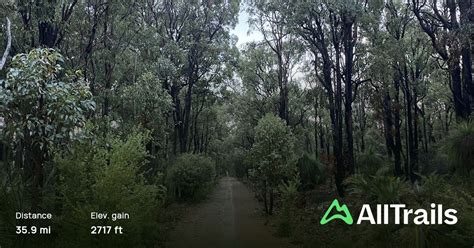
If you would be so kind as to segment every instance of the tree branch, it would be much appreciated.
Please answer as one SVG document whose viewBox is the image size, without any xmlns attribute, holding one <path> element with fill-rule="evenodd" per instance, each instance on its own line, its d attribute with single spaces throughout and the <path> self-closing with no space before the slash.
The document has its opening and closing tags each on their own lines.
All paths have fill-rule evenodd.
<svg viewBox="0 0 474 248">
<path fill-rule="evenodd" d="M 6 18 L 7 26 L 7 45 L 2 58 L 0 62 L 0 70 L 2 70 L 5 64 L 11 48 L 11 39 L 12 41 L 11 32 L 11 23 L 8 17 Z"/>
<path fill-rule="evenodd" d="M 364 83 L 366 82 L 370 82 L 371 84 L 372 80 L 372 79 L 369 78 L 369 79 L 360 80 L 355 82 L 353 80 L 354 86 L 354 90 L 352 98 L 354 100 L 351 102 L 354 102 L 357 96 L 359 86 Z"/>
</svg>

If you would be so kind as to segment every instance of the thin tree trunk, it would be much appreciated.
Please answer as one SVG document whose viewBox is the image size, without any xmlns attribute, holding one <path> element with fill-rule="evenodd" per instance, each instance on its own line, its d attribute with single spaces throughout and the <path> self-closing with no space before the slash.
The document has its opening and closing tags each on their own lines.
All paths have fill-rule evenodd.
<svg viewBox="0 0 474 248">
<path fill-rule="evenodd" d="M 460 34 L 461 44 L 462 66 L 462 74 L 463 84 L 465 92 L 464 100 L 467 108 L 468 114 L 470 115 L 474 109 L 474 84 L 472 78 L 472 47 L 471 49 L 472 40 L 470 43 L 470 38 L 474 40 L 474 30 L 472 27 L 474 24 L 473 5 L 471 0 L 458 0 L 457 2 L 459 6 L 460 16 L 460 20 L 461 30 L 469 30 L 472 32 L 464 32 Z M 471 20 L 469 19 L 469 15 L 471 16 Z"/>
<path fill-rule="evenodd" d="M 335 103 L 336 107 L 335 114 L 336 123 L 335 127 L 336 133 L 334 139 L 334 149 L 336 160 L 336 168 L 335 181 L 338 193 L 340 197 L 344 197 L 344 193 L 343 182 L 345 175 L 345 170 L 344 161 L 342 153 L 343 140 L 342 133 L 342 80 L 340 74 L 340 50 L 338 42 L 335 42 L 335 48 L 336 82 Z"/>
<path fill-rule="evenodd" d="M 423 127 L 423 132 L 424 148 L 424 152 L 427 153 L 428 151 L 428 145 L 429 141 L 427 133 L 427 127 L 426 118 L 425 105 L 423 100 L 421 107 L 422 105 L 422 109 Z"/>
<path fill-rule="evenodd" d="M 112 58 L 108 58 L 104 60 L 104 73 L 105 87 L 103 107 L 103 113 L 102 111 L 103 116 L 108 116 L 110 107 L 109 98 L 112 85 L 113 68 L 111 62 Z M 110 53 L 110 56 L 114 56 L 109 39 L 111 39 L 113 34 L 113 28 L 109 20 L 110 3 L 107 2 L 104 13 L 104 22 L 103 41 L 103 45 L 106 51 Z"/>
<path fill-rule="evenodd" d="M 180 153 L 184 153 L 188 151 L 187 146 L 189 130 L 190 119 L 190 115 L 192 104 L 192 91 L 194 83 L 193 81 L 190 81 L 188 85 L 188 89 L 186 93 L 184 107 L 183 113 L 184 111 L 183 125 L 181 125 L 182 130 L 180 132 L 180 138 L 179 136 L 180 144 Z"/>
<path fill-rule="evenodd" d="M 265 180 L 264 183 L 263 196 L 265 212 L 266 212 L 268 215 L 269 211 L 267 196 L 267 184 Z"/>
<path fill-rule="evenodd" d="M 181 135 L 180 132 L 181 132 L 183 123 L 181 111 L 181 102 L 179 97 L 179 93 L 180 89 L 179 86 L 173 84 L 171 87 L 171 91 L 170 91 L 172 98 L 174 106 L 173 117 L 174 124 L 173 143 L 173 154 L 177 156 L 179 139 Z"/>
<path fill-rule="evenodd" d="M 345 158 L 345 162 L 347 169 L 348 174 L 354 174 L 355 170 L 354 155 L 353 126 L 353 120 L 352 110 L 353 96 L 352 81 L 353 59 L 353 48 L 354 50 L 353 31 L 354 19 L 348 16 L 347 12 L 343 17 L 343 21 L 344 39 L 343 43 L 345 60 L 345 68 L 344 72 L 345 76 L 345 113 L 344 117 L 345 121 L 345 129 L 346 133 L 347 149 Z"/>
<path fill-rule="evenodd" d="M 393 151 L 394 155 L 394 159 L 395 175 L 400 176 L 404 173 L 402 171 L 401 158 L 402 146 L 401 135 L 401 131 L 400 110 L 401 108 L 399 92 L 400 92 L 400 85 L 401 77 L 400 72 L 398 69 L 395 73 L 394 82 L 395 93 L 394 100 L 394 119 L 395 145 Z"/>
<path fill-rule="evenodd" d="M 415 163 L 415 146 L 413 126 L 412 101 L 413 102 L 412 96 L 410 92 L 409 82 L 407 68 L 405 64 L 404 69 L 404 88 L 405 102 L 406 122 L 407 144 L 407 162 L 406 169 L 407 177 L 409 177 L 413 183 L 415 179 L 414 171 Z"/>
<path fill-rule="evenodd" d="M 271 187 L 270 192 L 269 198 L 270 196 L 269 203 L 269 215 L 272 215 L 273 213 L 274 197 L 273 187 L 272 189 Z"/>
<path fill-rule="evenodd" d="M 318 103 L 316 95 L 314 98 L 314 135 L 314 152 L 316 159 L 318 156 Z"/>
<path fill-rule="evenodd" d="M 383 103 L 384 128 L 384 133 L 385 135 L 387 154 L 390 159 L 393 155 L 395 148 L 395 144 L 392 131 L 393 127 L 392 113 L 391 100 L 390 95 L 388 89 L 386 89 L 384 94 Z M 396 166 L 395 168 L 395 172 L 398 172 Z"/>
</svg>

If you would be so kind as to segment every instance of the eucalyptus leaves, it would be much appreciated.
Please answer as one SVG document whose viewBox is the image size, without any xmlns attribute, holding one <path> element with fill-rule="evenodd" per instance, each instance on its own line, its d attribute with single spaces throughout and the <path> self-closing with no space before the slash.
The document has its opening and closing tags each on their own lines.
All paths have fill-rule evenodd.
<svg viewBox="0 0 474 248">
<path fill-rule="evenodd" d="M 19 54 L 14 57 L 0 92 L 0 116 L 5 118 L 6 126 L 5 130 L 6 134 L 15 143 L 27 140 L 34 144 L 39 145 L 41 150 L 46 150 L 46 147 L 67 140 L 77 138 L 78 129 L 84 125 L 87 113 L 94 111 L 95 105 L 87 84 L 82 78 L 80 70 L 70 74 L 63 66 L 64 60 L 61 54 L 52 49 L 39 49 L 33 50 L 27 54 Z"/>
</svg>

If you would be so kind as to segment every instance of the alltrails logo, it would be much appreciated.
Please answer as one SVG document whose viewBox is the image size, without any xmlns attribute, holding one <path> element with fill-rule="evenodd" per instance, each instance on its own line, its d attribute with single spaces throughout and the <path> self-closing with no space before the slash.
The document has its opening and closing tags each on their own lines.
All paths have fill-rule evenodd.
<svg viewBox="0 0 474 248">
<path fill-rule="evenodd" d="M 320 222 L 321 225 L 324 225 L 330 221 L 336 219 L 340 219 L 344 221 L 345 223 L 350 225 L 353 224 L 353 219 L 346 205 L 344 203 L 341 207 L 337 199 L 335 199 L 325 213 L 323 217 Z M 343 211 L 341 212 L 345 215 L 338 214 L 335 214 L 328 218 L 328 216 L 332 211 L 334 207 L 339 212 Z"/>
<path fill-rule="evenodd" d="M 458 220 L 456 216 L 457 210 L 453 209 L 447 209 L 443 211 L 443 206 L 440 204 L 431 203 L 431 210 L 419 209 L 407 209 L 405 204 L 377 204 L 376 206 L 375 217 L 369 204 L 364 204 L 361 210 L 356 224 L 360 224 L 364 221 L 368 221 L 372 224 L 408 224 L 413 223 L 416 225 L 424 225 L 443 224 L 452 225 L 456 224 Z M 349 225 L 353 225 L 353 218 L 346 205 L 340 205 L 337 199 L 335 199 L 325 213 L 320 222 L 322 226 L 333 220 L 340 219 Z M 331 215 L 334 209 L 338 212 Z M 389 218 L 392 213 L 393 217 Z"/>
</svg>

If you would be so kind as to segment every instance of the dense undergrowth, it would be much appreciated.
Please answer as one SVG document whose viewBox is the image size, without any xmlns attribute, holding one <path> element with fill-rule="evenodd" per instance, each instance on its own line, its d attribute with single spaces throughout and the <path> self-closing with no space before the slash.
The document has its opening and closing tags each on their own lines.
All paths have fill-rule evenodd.
<svg viewBox="0 0 474 248">
<path fill-rule="evenodd" d="M 163 241 L 178 219 L 182 210 L 175 202 L 197 201 L 205 197 L 214 184 L 215 178 L 215 164 L 209 157 L 187 154 L 180 156 L 166 171 L 154 170 L 150 168 L 152 157 L 146 147 L 151 135 L 148 131 L 136 128 L 125 134 L 118 133 L 104 136 L 98 135 L 99 129 L 90 124 L 85 133 L 86 137 L 73 143 L 67 151 L 57 151 L 47 168 L 47 179 L 44 185 L 41 205 L 37 211 L 53 212 L 53 222 L 43 221 L 44 225 L 53 225 L 53 238 L 27 237 L 20 239 L 12 234 L 14 226 L 24 222 L 13 219 L 17 211 L 30 211 L 31 203 L 22 201 L 31 193 L 24 183 L 22 174 L 12 166 L 10 173 L 1 174 L 9 179 L 0 187 L 0 214 L 2 243 L 11 247 L 35 244 L 46 247 L 150 247 Z M 95 225 L 108 226 L 122 226 L 125 231 L 124 235 L 95 236 L 90 234 L 90 227 Z M 90 220 L 93 211 L 104 213 L 129 213 L 130 219 L 125 220 Z"/>
<path fill-rule="evenodd" d="M 280 236 L 289 237 L 293 243 L 306 247 L 454 247 L 471 247 L 474 242 L 473 234 L 474 230 L 474 176 L 471 157 L 474 152 L 474 146 L 470 145 L 474 134 L 471 123 L 462 123 L 445 138 L 439 147 L 427 154 L 421 154 L 419 179 L 412 183 L 408 178 L 394 176 L 390 160 L 383 154 L 371 148 L 357 157 L 358 173 L 347 178 L 344 182 L 347 193 L 346 198 L 340 199 L 330 179 L 330 175 L 325 168 L 329 165 L 305 153 L 296 163 L 300 175 L 289 180 L 283 178 L 278 189 L 278 198 L 274 223 L 276 233 Z M 333 221 L 324 226 L 319 223 L 324 213 L 335 198 L 345 203 L 351 211 L 352 217 L 356 219 L 363 204 L 370 204 L 374 210 L 377 204 L 401 203 L 412 209 L 430 209 L 430 203 L 442 204 L 444 208 L 456 209 L 458 222 L 454 225 L 437 224 L 427 225 L 404 224 L 372 225 L 366 223 L 347 225 L 341 221 Z"/>
</svg>

